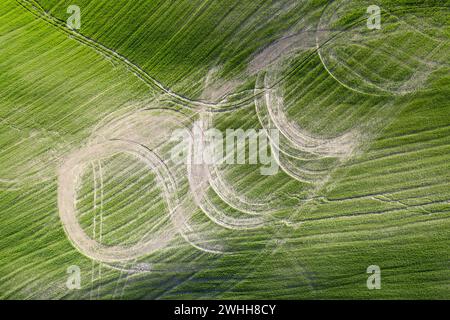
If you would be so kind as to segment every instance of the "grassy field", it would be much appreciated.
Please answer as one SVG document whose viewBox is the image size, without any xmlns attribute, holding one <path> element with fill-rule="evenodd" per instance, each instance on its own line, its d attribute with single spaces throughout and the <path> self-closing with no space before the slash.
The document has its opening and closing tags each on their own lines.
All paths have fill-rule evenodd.
<svg viewBox="0 0 450 320">
<path fill-rule="evenodd" d="M 377 299 L 450 299 L 450 1 L 342 1 L 153 0 L 111 1 L 2 0 L 0 7 L 0 299 Z M 174 162 L 170 155 L 175 143 L 170 138 L 175 130 L 193 131 L 198 122 L 222 131 L 233 129 L 278 130 L 280 142 L 270 150 L 279 152 L 278 171 L 273 175 L 261 175 L 261 164 L 195 166 Z M 81 29 L 72 30 L 66 26 L 67 7 L 73 3 L 81 8 Z M 368 30 L 366 8 L 373 3 L 381 7 L 381 29 Z M 377 264 L 381 270 L 381 290 L 368 290 L 366 268 Z M 81 269 L 81 289 L 67 289 L 67 268 L 75 265 Z M 79 230 L 66 221 L 72 213 Z M 96 243 L 84 242 L 83 234 Z"/>
</svg>

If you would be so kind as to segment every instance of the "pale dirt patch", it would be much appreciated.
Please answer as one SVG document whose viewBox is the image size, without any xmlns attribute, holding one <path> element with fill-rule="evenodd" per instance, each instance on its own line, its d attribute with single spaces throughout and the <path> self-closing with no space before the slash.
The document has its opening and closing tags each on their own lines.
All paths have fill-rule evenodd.
<svg viewBox="0 0 450 320">
<path fill-rule="evenodd" d="M 315 47 L 315 33 L 311 30 L 303 30 L 295 34 L 288 34 L 266 47 L 251 60 L 248 66 L 247 72 L 251 75 L 257 74 L 259 72 L 266 69 L 271 65 L 279 61 L 300 50 L 307 50 Z"/>
<path fill-rule="evenodd" d="M 243 81 L 235 79 L 226 81 L 217 77 L 218 70 L 219 72 L 219 67 L 215 67 L 210 70 L 209 71 L 205 79 L 204 86 L 204 90 L 201 96 L 202 101 L 203 100 L 216 102 L 220 102 L 236 90 L 236 88 L 242 85 Z"/>
</svg>

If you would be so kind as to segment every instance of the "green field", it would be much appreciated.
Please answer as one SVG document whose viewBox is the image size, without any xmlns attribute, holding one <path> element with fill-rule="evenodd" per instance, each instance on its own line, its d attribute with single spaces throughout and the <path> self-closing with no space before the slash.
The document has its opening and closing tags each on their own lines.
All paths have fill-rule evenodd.
<svg viewBox="0 0 450 320">
<path fill-rule="evenodd" d="M 147 0 L 125 1 L 89 0 L 2 0 L 0 12 L 0 299 L 450 299 L 450 1 L 282 0 Z M 170 139 L 175 131 L 194 132 L 197 124 L 221 130 L 274 130 L 279 133 L 279 144 L 270 146 L 271 155 L 278 153 L 278 171 L 271 175 L 261 175 L 263 164 L 192 165 L 173 161 L 170 155 L 176 143 Z M 369 290 L 366 284 L 369 265 L 381 267 L 381 290 Z M 67 26 L 67 8 L 75 3 L 81 10 L 81 28 L 75 31 Z M 367 27 L 369 4 L 381 7 L 381 28 L 372 30 Z M 81 279 L 79 289 L 67 288 L 69 266 L 79 266 Z M 249 144 L 239 151 L 249 153 Z"/>
</svg>

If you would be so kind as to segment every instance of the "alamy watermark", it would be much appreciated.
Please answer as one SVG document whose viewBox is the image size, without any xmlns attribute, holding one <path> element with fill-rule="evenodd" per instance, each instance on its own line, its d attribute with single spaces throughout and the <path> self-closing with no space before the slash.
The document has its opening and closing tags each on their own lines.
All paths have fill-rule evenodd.
<svg viewBox="0 0 450 320">
<path fill-rule="evenodd" d="M 379 6 L 375 5 L 370 5 L 367 9 L 367 13 L 369 14 L 369 18 L 367 20 L 367 27 L 371 30 L 377 29 L 377 30 L 381 29 L 381 10 Z"/>
<path fill-rule="evenodd" d="M 67 20 L 67 27 L 73 30 L 76 29 L 78 29 L 77 30 L 81 28 L 81 11 L 79 6 L 75 5 L 70 5 L 67 9 L 66 13 L 71 14 L 71 15 Z"/>
<path fill-rule="evenodd" d="M 371 274 L 368 278 L 366 284 L 368 289 L 370 290 L 377 289 L 381 289 L 381 270 L 379 266 L 375 265 L 372 265 L 367 268 L 366 272 L 370 274 Z"/>
<path fill-rule="evenodd" d="M 81 271 L 79 266 L 75 265 L 72 265 L 67 268 L 67 274 L 69 275 L 66 282 L 66 287 L 70 290 L 81 289 Z"/>
<path fill-rule="evenodd" d="M 192 131 L 184 129 L 175 130 L 172 135 L 170 141 L 178 143 L 171 149 L 171 160 L 175 163 L 184 163 L 197 165 L 208 164 L 206 165 L 235 164 L 258 164 L 262 165 L 260 171 L 262 175 L 275 175 L 278 171 L 278 157 L 279 131 L 274 129 L 269 130 L 241 129 L 227 129 L 223 132 L 215 128 L 209 128 L 203 131 L 201 122 L 195 122 Z"/>
</svg>

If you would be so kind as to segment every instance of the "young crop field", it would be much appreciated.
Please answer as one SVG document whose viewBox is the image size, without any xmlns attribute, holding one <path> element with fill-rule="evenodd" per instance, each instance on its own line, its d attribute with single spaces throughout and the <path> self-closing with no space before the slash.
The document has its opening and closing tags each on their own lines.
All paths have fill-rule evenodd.
<svg viewBox="0 0 450 320">
<path fill-rule="evenodd" d="M 450 0 L 175 0 L 1 0 L 0 13 L 0 299 L 431 299 L 450 299 Z"/>
</svg>

